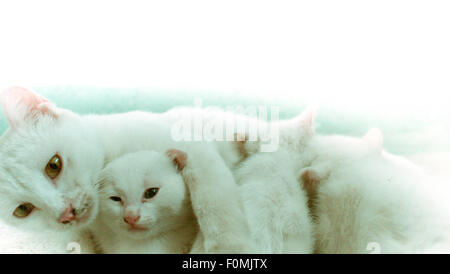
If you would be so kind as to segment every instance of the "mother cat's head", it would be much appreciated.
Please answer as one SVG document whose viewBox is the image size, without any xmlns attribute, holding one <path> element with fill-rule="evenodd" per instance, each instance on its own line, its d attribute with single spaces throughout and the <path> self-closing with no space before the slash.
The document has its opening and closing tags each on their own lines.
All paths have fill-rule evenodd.
<svg viewBox="0 0 450 274">
<path fill-rule="evenodd" d="M 78 228 L 90 223 L 96 217 L 98 209 L 97 184 L 98 174 L 103 167 L 104 155 L 100 144 L 93 131 L 86 126 L 80 116 L 68 110 L 58 108 L 43 97 L 25 88 L 15 87 L 5 90 L 1 95 L 0 100 L 4 115 L 10 127 L 1 137 L 0 142 L 0 218 L 15 226 L 33 229 L 42 229 L 46 228 L 55 229 Z"/>
</svg>

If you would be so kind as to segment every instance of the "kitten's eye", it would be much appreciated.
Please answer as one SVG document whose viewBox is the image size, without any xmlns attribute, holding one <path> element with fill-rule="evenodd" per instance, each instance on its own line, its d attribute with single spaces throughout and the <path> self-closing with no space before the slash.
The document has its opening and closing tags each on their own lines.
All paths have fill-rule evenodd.
<svg viewBox="0 0 450 274">
<path fill-rule="evenodd" d="M 45 171 L 46 173 L 51 179 L 55 179 L 60 173 L 62 168 L 62 160 L 59 155 L 57 155 L 57 154 L 53 156 L 47 164 L 45 168 Z"/>
<path fill-rule="evenodd" d="M 120 197 L 116 196 L 112 196 L 109 198 L 113 201 L 117 202 L 121 202 L 122 200 Z"/>
<path fill-rule="evenodd" d="M 19 218 L 24 218 L 26 217 L 34 210 L 35 206 L 30 203 L 23 203 L 17 207 L 13 213 L 13 215 Z"/>
<path fill-rule="evenodd" d="M 159 190 L 159 188 L 151 188 L 147 189 L 144 193 L 144 198 L 147 199 L 153 198 L 158 192 Z"/>
</svg>

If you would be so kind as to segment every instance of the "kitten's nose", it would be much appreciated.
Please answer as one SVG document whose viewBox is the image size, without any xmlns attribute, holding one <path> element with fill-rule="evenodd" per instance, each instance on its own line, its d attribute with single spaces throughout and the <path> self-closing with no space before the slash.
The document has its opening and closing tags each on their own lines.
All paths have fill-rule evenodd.
<svg viewBox="0 0 450 274">
<path fill-rule="evenodd" d="M 138 221 L 140 219 L 140 215 L 136 216 L 134 216 L 128 215 L 130 216 L 125 216 L 124 219 L 125 222 L 131 225 L 135 225 Z"/>
<path fill-rule="evenodd" d="M 58 222 L 65 224 L 69 223 L 75 220 L 76 220 L 76 215 L 75 210 L 72 206 L 72 204 L 68 204 L 70 205 L 65 209 L 64 214 L 63 212 L 58 220 Z"/>
</svg>

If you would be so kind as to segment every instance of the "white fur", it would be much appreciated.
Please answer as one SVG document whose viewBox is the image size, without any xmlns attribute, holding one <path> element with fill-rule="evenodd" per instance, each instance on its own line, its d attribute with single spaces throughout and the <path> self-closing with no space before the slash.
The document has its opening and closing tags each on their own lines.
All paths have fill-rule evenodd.
<svg viewBox="0 0 450 274">
<path fill-rule="evenodd" d="M 290 152 L 280 148 L 276 153 L 259 153 L 252 156 L 247 160 L 243 162 L 242 166 L 235 171 L 236 179 L 239 185 L 239 194 L 242 201 L 251 232 L 251 237 L 257 248 L 257 253 L 312 253 L 314 241 L 312 231 L 312 222 L 307 205 L 307 199 L 297 180 L 297 175 L 300 169 L 298 158 L 298 153 Z"/>
<path fill-rule="evenodd" d="M 1 100 L 4 113 L 11 126 L 1 137 L 0 142 L 0 217 L 13 226 L 36 231 L 45 229 L 70 230 L 74 233 L 74 238 L 83 230 L 88 228 L 97 215 L 98 201 L 98 180 L 99 174 L 104 165 L 125 154 L 142 150 L 154 150 L 162 152 L 179 144 L 171 139 L 171 125 L 178 120 L 173 119 L 171 115 L 137 112 L 109 115 L 92 115 L 80 116 L 68 110 L 58 108 L 34 92 L 21 88 L 11 88 L 2 93 Z M 240 159 L 219 145 L 206 142 L 191 146 L 198 151 L 203 151 L 210 156 L 208 163 L 198 168 L 197 183 L 206 189 L 229 187 L 235 185 L 234 179 L 228 167 Z M 59 153 L 64 161 L 63 170 L 56 180 L 52 180 L 44 175 L 43 170 L 48 161 L 55 153 Z M 67 206 L 68 200 L 78 209 L 83 209 L 85 219 L 69 224 L 61 224 L 56 221 Z M 16 218 L 13 214 L 15 208 L 24 202 L 31 202 L 38 208 L 26 218 Z M 207 246 L 217 246 L 213 237 L 209 237 Z"/>
<path fill-rule="evenodd" d="M 250 238 L 250 233 L 247 221 L 240 198 L 237 184 L 221 184 L 218 186 L 215 182 L 218 180 L 234 180 L 232 172 L 228 169 L 221 168 L 221 162 L 217 160 L 218 154 L 205 150 L 193 149 L 193 143 L 187 147 L 188 163 L 181 173 L 189 190 L 193 210 L 200 228 L 200 232 L 197 237 L 190 253 L 255 253 L 255 248 Z M 206 165 L 211 167 L 205 170 Z"/>
<path fill-rule="evenodd" d="M 302 156 L 309 167 L 305 169 L 315 173 L 320 179 L 315 211 L 317 222 L 315 228 L 317 253 L 369 253 L 375 244 L 381 253 L 409 253 L 442 252 L 448 251 L 449 217 L 448 191 L 412 163 L 401 157 L 392 155 L 382 150 L 382 138 L 380 133 L 374 130 L 361 139 L 341 136 L 317 136 L 312 139 L 303 151 Z"/>
<path fill-rule="evenodd" d="M 188 179 L 202 172 L 201 167 L 209 164 L 209 157 L 198 157 L 192 162 L 200 168 L 190 170 L 190 176 L 186 176 L 197 217 L 199 221 L 205 223 L 201 228 L 201 233 L 209 232 L 207 239 L 221 239 L 215 243 L 220 245 L 219 251 L 229 250 L 237 252 L 278 253 L 311 253 L 313 245 L 312 225 L 306 202 L 306 197 L 297 180 L 297 175 L 302 165 L 300 154 L 304 146 L 314 133 L 312 121 L 315 114 L 314 110 L 307 110 L 299 116 L 289 120 L 267 124 L 263 130 L 274 124 L 280 129 L 280 147 L 278 151 L 271 153 L 258 152 L 259 142 L 246 141 L 242 142 L 229 142 L 229 145 L 240 147 L 239 151 L 249 157 L 237 166 L 234 173 L 239 186 L 230 185 L 226 188 L 216 188 L 213 184 L 209 189 Z M 241 219 L 240 211 L 245 212 L 245 220 Z M 193 249 L 194 253 L 198 252 L 195 245 Z M 226 248 L 225 244 L 231 245 Z M 189 172 L 183 171 L 185 175 Z"/>
<path fill-rule="evenodd" d="M 108 164 L 102 173 L 102 184 L 100 199 L 100 211 L 97 219 L 91 229 L 102 251 L 107 253 L 248 253 L 254 250 L 250 240 L 247 224 L 237 194 L 237 185 L 217 187 L 213 183 L 207 184 L 196 179 L 205 176 L 203 168 L 206 163 L 212 163 L 211 158 L 216 156 L 212 153 L 205 153 L 193 148 L 191 143 L 186 166 L 180 173 L 167 155 L 153 151 L 144 151 L 127 154 Z M 136 225 L 147 230 L 142 231 L 130 230 L 130 226 L 124 221 L 124 217 L 128 211 L 133 211 L 141 216 Z M 152 187 L 159 187 L 159 192 L 149 200 L 142 200 L 144 191 Z M 121 202 L 110 200 L 111 195 L 121 197 Z M 206 176 L 216 176 L 211 173 Z"/>
<path fill-rule="evenodd" d="M 92 230 L 104 253 L 188 253 L 198 229 L 190 204 L 189 195 L 183 180 L 168 156 L 152 151 L 143 151 L 124 155 L 107 165 L 102 174 L 102 188 L 100 194 L 100 209 L 98 217 Z M 141 217 L 136 225 L 147 230 L 132 230 L 124 220 L 127 211 L 133 211 Z M 159 190 L 155 197 L 148 200 L 143 200 L 143 195 L 146 189 L 158 186 Z M 121 198 L 121 202 L 111 200 L 110 196 L 117 196 Z"/>
</svg>

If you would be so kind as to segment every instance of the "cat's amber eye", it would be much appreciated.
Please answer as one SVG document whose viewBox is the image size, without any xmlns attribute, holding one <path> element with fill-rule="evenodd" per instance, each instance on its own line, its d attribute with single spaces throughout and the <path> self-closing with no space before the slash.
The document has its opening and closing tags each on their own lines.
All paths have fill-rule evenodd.
<svg viewBox="0 0 450 274">
<path fill-rule="evenodd" d="M 30 203 L 23 203 L 17 207 L 13 213 L 13 215 L 19 218 L 24 218 L 28 216 L 35 208 L 35 206 Z"/>
<path fill-rule="evenodd" d="M 144 198 L 147 199 L 153 198 L 158 192 L 159 190 L 159 188 L 151 188 L 147 189 L 144 193 Z"/>
<path fill-rule="evenodd" d="M 116 196 L 112 196 L 109 198 L 113 201 L 117 202 L 121 202 L 122 200 L 120 197 Z"/>
<path fill-rule="evenodd" d="M 50 159 L 45 168 L 45 171 L 48 176 L 52 179 L 55 179 L 60 173 L 62 169 L 62 160 L 59 155 L 56 154 Z"/>
</svg>

